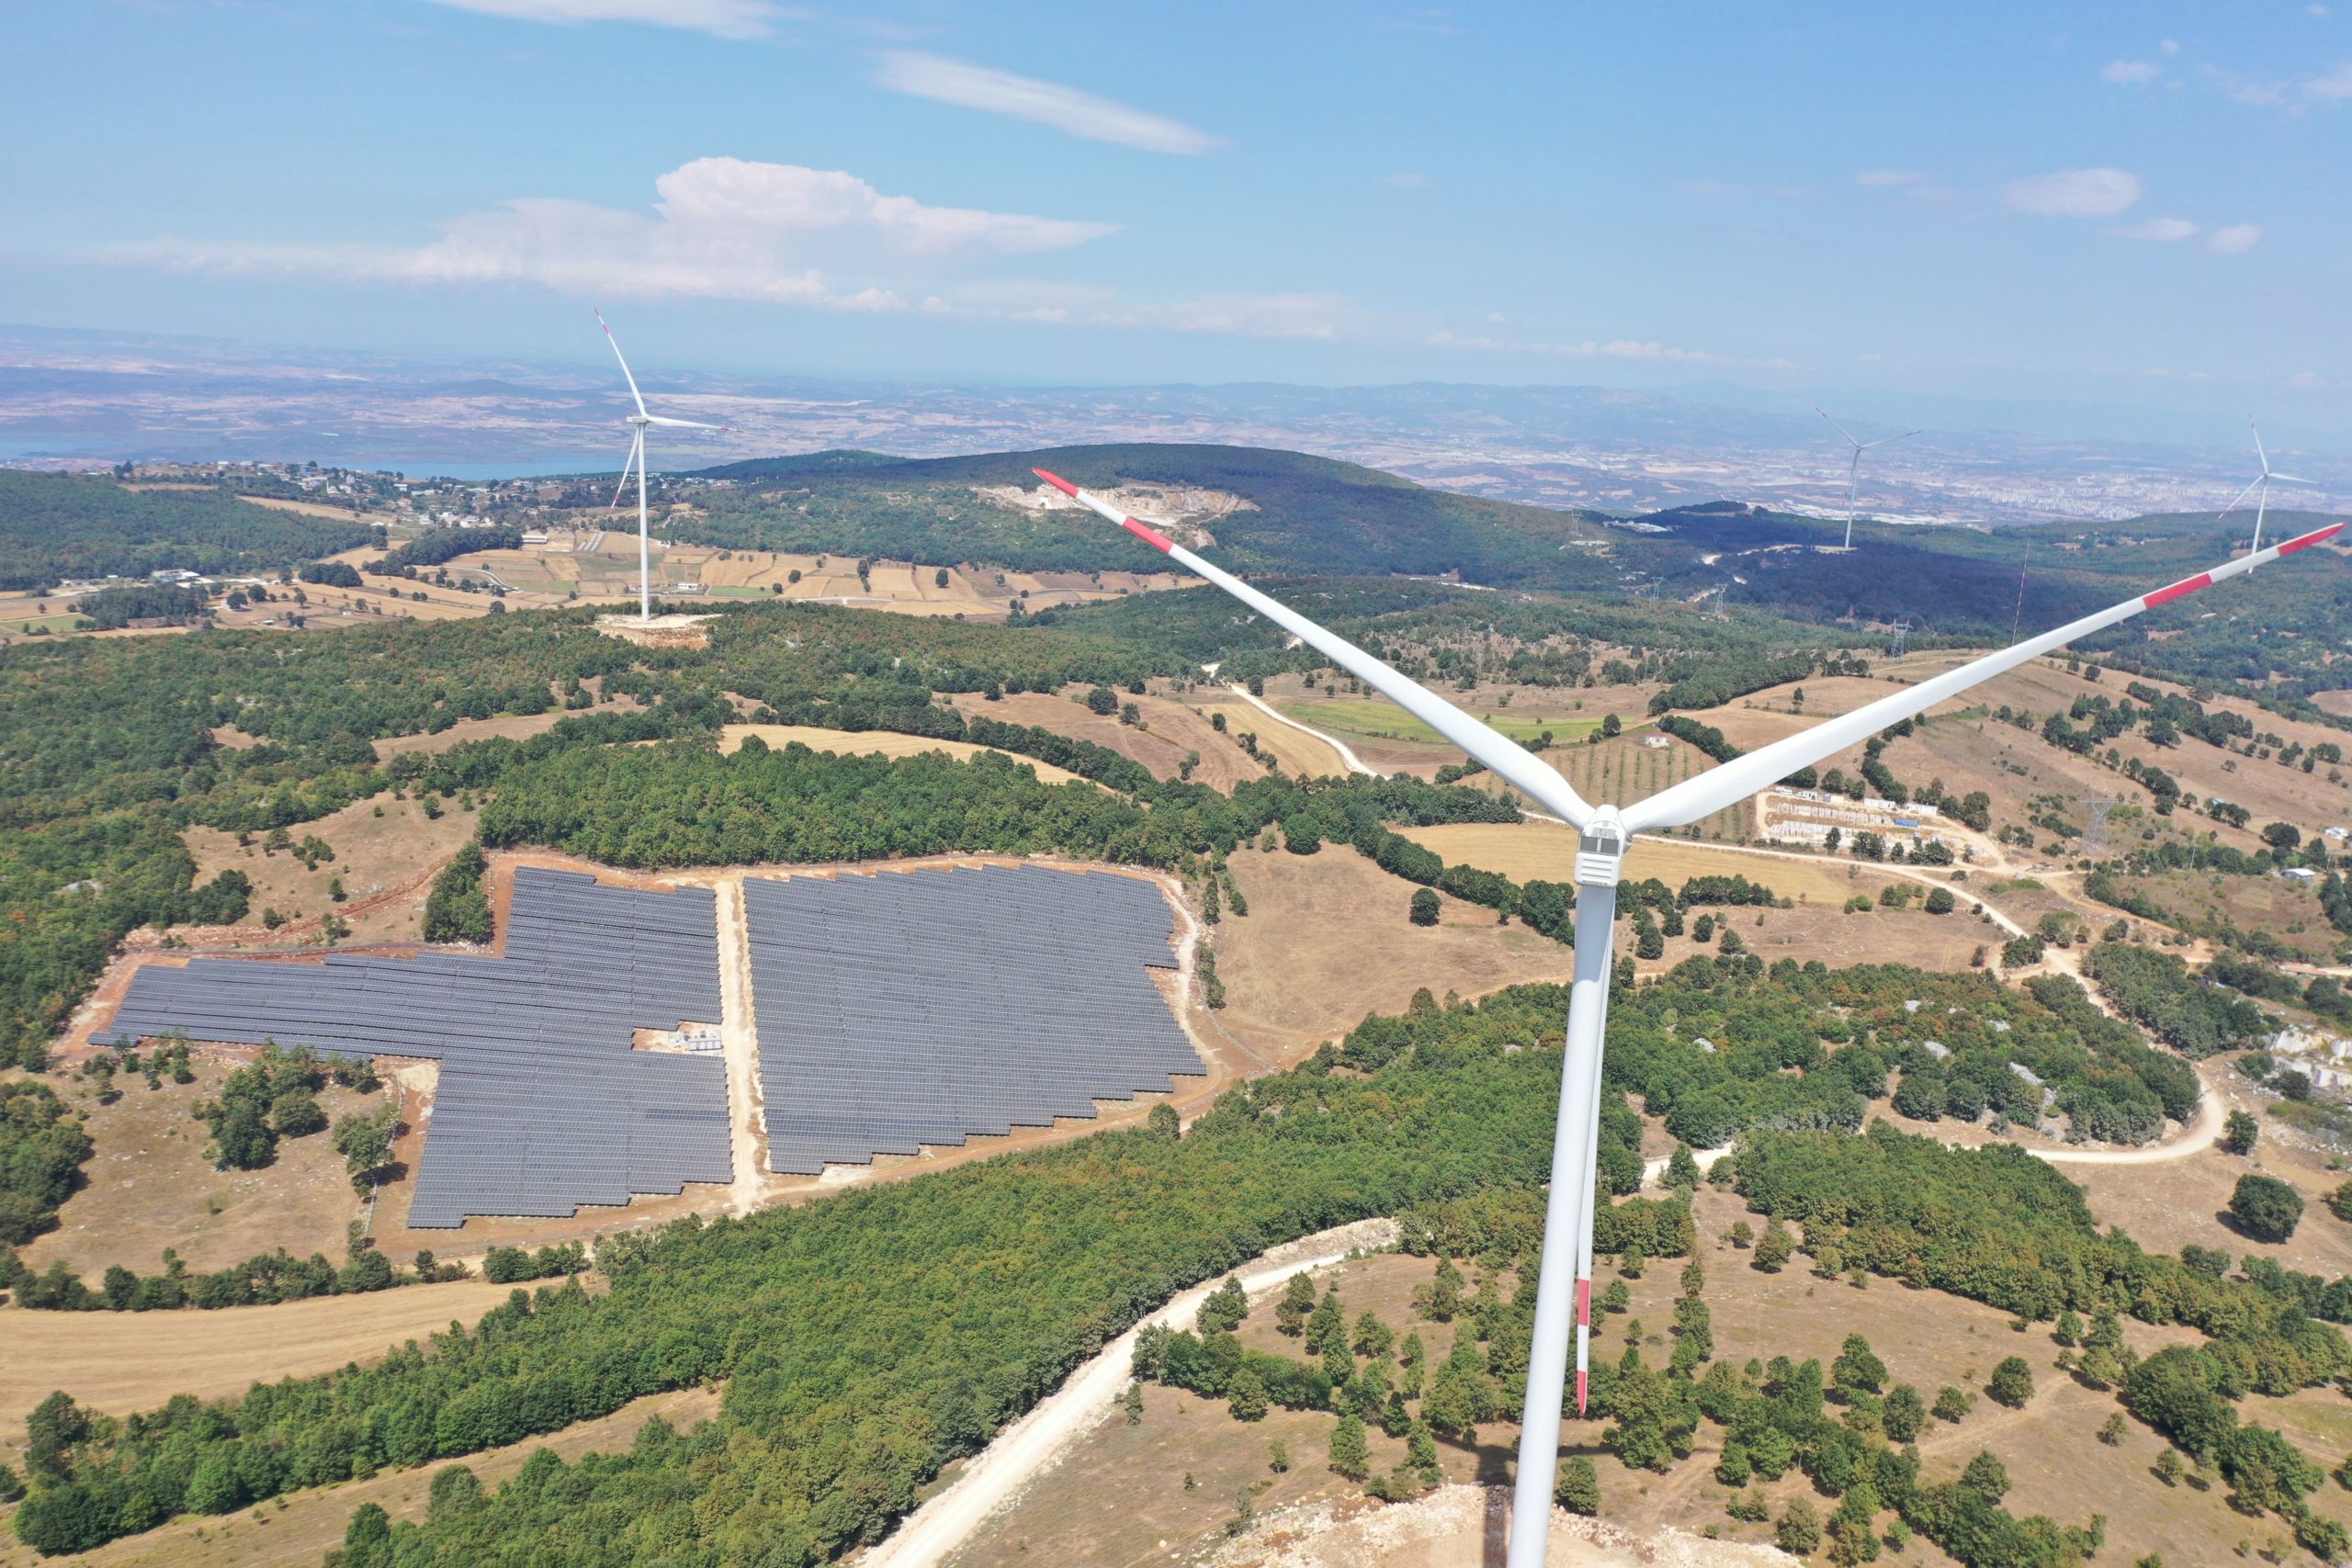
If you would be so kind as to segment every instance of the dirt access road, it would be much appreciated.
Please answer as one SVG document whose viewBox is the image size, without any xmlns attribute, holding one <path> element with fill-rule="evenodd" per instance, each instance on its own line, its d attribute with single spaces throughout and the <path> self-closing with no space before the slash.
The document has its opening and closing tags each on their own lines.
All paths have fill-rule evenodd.
<svg viewBox="0 0 2352 1568">
<path fill-rule="evenodd" d="M 1129 1381 L 1138 1324 L 1071 1374 L 1061 1387 L 1001 1432 L 953 1483 L 923 1503 L 891 1536 L 857 1560 L 862 1568 L 926 1568 L 944 1562 L 1038 1474 L 1050 1468 L 1088 1431 L 1108 1416 L 1114 1400 Z M 1396 1235 L 1393 1221 L 1373 1219 L 1322 1232 L 1270 1250 L 1236 1273 L 1250 1296 L 1262 1296 L 1285 1284 L 1293 1275 L 1334 1266 L 1359 1249 L 1389 1247 Z M 1179 1294 L 1143 1321 L 1186 1327 L 1218 1282 L 1213 1280 Z"/>
</svg>

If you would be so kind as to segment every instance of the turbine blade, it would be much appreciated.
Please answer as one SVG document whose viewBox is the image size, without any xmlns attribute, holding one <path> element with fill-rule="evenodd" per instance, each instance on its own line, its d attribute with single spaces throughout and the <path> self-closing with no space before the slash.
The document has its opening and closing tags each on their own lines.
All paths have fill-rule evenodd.
<svg viewBox="0 0 2352 1568">
<path fill-rule="evenodd" d="M 1041 468 L 1032 469 L 1042 479 L 1230 594 L 1385 694 L 1547 810 L 1581 828 L 1594 813 L 1562 775 L 1520 746 L 1382 661 L 1237 579 L 1148 526 L 1059 477 Z"/>
<path fill-rule="evenodd" d="M 643 400 L 631 373 L 613 334 L 601 314 L 601 310 L 595 310 L 594 313 L 623 370 L 639 413 L 642 416 L 648 414 Z"/>
<path fill-rule="evenodd" d="M 723 425 L 647 414 L 646 419 L 650 424 L 664 427 L 711 430 L 721 430 L 727 428 Z"/>
<path fill-rule="evenodd" d="M 1883 728 L 2049 651 L 2128 618 L 2335 536 L 2348 525 L 2335 524 L 2263 549 L 2067 624 L 1746 754 L 1629 807 L 1622 813 L 1628 829 L 1637 831 L 1686 825 L 1735 804 L 1799 769 L 1823 761 Z"/>
<path fill-rule="evenodd" d="M 1859 448 L 1861 445 L 1845 427 L 1826 413 L 1825 410 L 1816 405 L 1816 412 L 1832 425 L 1849 444 Z"/>
<path fill-rule="evenodd" d="M 2266 477 L 2273 482 L 2280 482 L 2300 485 L 2316 487 L 2319 482 L 2299 477 L 2273 471 Z"/>
<path fill-rule="evenodd" d="M 2258 427 L 2251 418 L 2249 423 L 2257 448 L 2258 455 L 2264 473 L 2267 475 L 2270 471 L 2266 449 L 2259 434 Z"/>
<path fill-rule="evenodd" d="M 1864 450 L 1905 439 L 1924 433 L 1920 430 L 1915 429 L 1883 438 L 1866 444 Z"/>
<path fill-rule="evenodd" d="M 2217 521 L 2224 518 L 2240 505 L 2246 497 L 2254 493 L 2264 482 L 2264 477 L 2258 477 L 2245 487 L 2226 508 L 2217 514 Z"/>
<path fill-rule="evenodd" d="M 640 458 L 642 448 L 641 436 L 634 439 L 617 481 L 614 499 L 608 507 L 608 513 L 617 511 L 620 498 L 628 484 L 632 468 Z"/>
</svg>

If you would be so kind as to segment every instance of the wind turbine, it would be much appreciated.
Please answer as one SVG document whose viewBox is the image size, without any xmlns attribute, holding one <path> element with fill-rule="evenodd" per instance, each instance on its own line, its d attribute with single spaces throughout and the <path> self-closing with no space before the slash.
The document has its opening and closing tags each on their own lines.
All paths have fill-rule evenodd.
<svg viewBox="0 0 2352 1568">
<path fill-rule="evenodd" d="M 2248 494 L 2257 494 L 2257 511 L 2252 546 L 2257 552 L 2261 547 L 2262 528 L 2267 509 L 2267 488 L 2272 481 L 2312 487 L 2313 481 L 2278 472 L 2271 468 L 2257 426 L 2250 417 L 2249 423 L 2257 450 L 2260 472 L 2219 516 L 2225 517 L 2241 504 Z"/>
<path fill-rule="evenodd" d="M 650 529 L 646 467 L 646 431 L 649 426 L 713 430 L 725 428 L 716 424 L 650 415 L 607 323 L 596 309 L 595 316 L 616 355 L 635 402 L 636 413 L 627 416 L 627 423 L 634 428 L 631 448 L 616 490 L 615 507 L 628 483 L 631 464 L 638 477 L 640 570 L 640 623 L 650 623 Z"/>
<path fill-rule="evenodd" d="M 1864 452 L 1872 448 L 1920 434 L 1920 430 L 1916 429 L 1867 443 L 1860 442 L 1822 409 L 1816 406 L 1816 412 L 1836 429 L 1853 449 L 1849 463 L 1849 491 L 1844 544 L 1844 548 L 1850 549 L 1852 530 L 1855 517 L 1855 497 L 1860 462 Z"/>
<path fill-rule="evenodd" d="M 1396 702 L 1581 835 L 1576 866 L 1575 958 L 1508 1558 L 1509 1568 L 1543 1568 L 1550 1528 L 1566 1386 L 1573 1302 L 1576 1393 L 1580 1415 L 1587 1404 L 1597 1138 L 1617 894 L 1624 856 L 1634 836 L 1694 823 L 1944 700 L 2058 647 L 2337 535 L 2346 525 L 2333 525 L 2109 608 L 1925 681 L 1735 759 L 1627 807 L 1588 804 L 1563 776 L 1517 744 L 1382 661 L 1224 571 L 1150 526 L 1052 473 L 1035 468 L 1039 478 L 1228 593 Z"/>
</svg>

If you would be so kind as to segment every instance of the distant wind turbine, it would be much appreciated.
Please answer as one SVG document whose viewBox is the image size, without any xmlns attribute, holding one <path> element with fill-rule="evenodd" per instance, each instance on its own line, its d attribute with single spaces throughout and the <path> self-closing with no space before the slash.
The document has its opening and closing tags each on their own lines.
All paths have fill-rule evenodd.
<svg viewBox="0 0 2352 1568">
<path fill-rule="evenodd" d="M 1915 429 L 1868 443 L 1860 442 L 1817 405 L 1816 412 L 1836 429 L 1852 448 L 1849 478 L 1849 492 L 1843 548 L 1850 549 L 1855 513 L 1855 502 L 1859 467 L 1863 453 L 1877 446 L 1921 434 L 1920 430 Z"/>
<path fill-rule="evenodd" d="M 2347 525 L 2330 525 L 2115 605 L 1926 680 L 1736 758 L 1627 807 L 1588 804 L 1561 773 L 1518 744 L 1379 660 L 1238 580 L 1151 526 L 1049 471 L 1035 469 L 1039 478 L 1261 615 L 1419 718 L 1500 778 L 1578 831 L 1573 973 L 1508 1554 L 1509 1568 L 1543 1568 L 1550 1529 L 1573 1322 L 1576 1395 L 1579 1413 L 1586 1408 L 1599 1119 L 1617 897 L 1625 854 L 1635 836 L 1696 823 L 1945 700 L 2057 648 L 2338 535 Z"/>
<path fill-rule="evenodd" d="M 2268 487 L 2273 482 L 2307 486 L 2313 486 L 2313 481 L 2278 472 L 2270 467 L 2267 452 L 2255 422 L 2250 417 L 2249 424 L 2256 446 L 2260 469 L 2258 476 L 2247 485 L 2220 515 L 2224 518 L 2252 494 L 2257 496 L 2257 510 L 2251 548 L 2260 550 Z"/>
<path fill-rule="evenodd" d="M 635 428 L 629 456 L 623 468 L 613 504 L 616 507 L 633 464 L 638 478 L 640 568 L 640 622 L 650 622 L 650 528 L 646 466 L 646 431 L 649 426 L 718 430 L 723 426 L 650 414 L 607 323 L 598 309 L 594 313 L 619 362 L 636 406 L 636 413 L 627 416 L 627 423 Z"/>
</svg>

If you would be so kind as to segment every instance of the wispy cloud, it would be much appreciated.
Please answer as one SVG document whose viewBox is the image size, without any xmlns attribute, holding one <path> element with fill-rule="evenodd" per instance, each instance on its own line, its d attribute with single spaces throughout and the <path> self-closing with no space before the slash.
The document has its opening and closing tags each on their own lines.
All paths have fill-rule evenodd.
<svg viewBox="0 0 2352 1568">
<path fill-rule="evenodd" d="M 1428 189 L 1434 183 L 1428 175 L 1417 172 L 1398 172 L 1381 176 L 1376 182 L 1381 186 L 1395 189 Z"/>
<path fill-rule="evenodd" d="M 1040 123 L 1074 136 L 1157 152 L 1199 155 L 1223 144 L 1221 139 L 1191 126 L 1069 86 L 927 52 L 898 50 L 883 55 L 874 80 L 891 91 Z"/>
<path fill-rule="evenodd" d="M 2143 85 L 2156 80 L 2161 74 L 2161 68 L 2150 61 L 2117 60 L 2105 66 L 2100 73 L 2101 79 L 2107 83 L 2120 85 Z"/>
<path fill-rule="evenodd" d="M 721 38 L 740 39 L 767 36 L 776 21 L 802 14 L 765 0 L 430 0 L 433 4 L 513 19 L 569 24 L 611 21 L 647 23 L 704 32 Z"/>
<path fill-rule="evenodd" d="M 2112 217 L 2137 204 L 2143 191 L 2140 178 L 2120 169 L 2097 167 L 2087 169 L 2062 171 L 2013 183 L 2003 191 L 2007 204 L 2017 210 L 2046 216 Z"/>
<path fill-rule="evenodd" d="M 451 220 L 434 242 L 417 247 L 154 242 L 109 252 L 108 259 L 209 271 L 314 275 L 347 280 L 424 284 L 533 283 L 570 294 L 744 299 L 857 310 L 900 310 L 908 284 L 961 262 L 1067 249 L 1115 231 L 1113 224 L 927 205 L 909 197 L 886 195 L 849 173 L 724 158 L 694 160 L 659 178 L 651 214 L 545 197 L 520 198 Z"/>
<path fill-rule="evenodd" d="M 1866 169 L 1854 175 L 1854 183 L 1859 186 L 1886 188 L 1914 186 L 1924 180 L 1924 175 L 1917 171 L 1884 169 Z"/>
<path fill-rule="evenodd" d="M 1442 330 L 1424 339 L 1429 347 L 1569 358 L 1600 358 L 1714 365 L 1747 365 L 1781 368 L 1792 367 L 1787 360 L 1752 361 L 1651 340 L 1623 339 L 1555 342 L 1501 338 L 1485 334 L 1466 335 Z"/>
<path fill-rule="evenodd" d="M 2243 254 L 2255 248 L 2265 236 L 2266 231 L 2262 226 L 2251 223 L 2240 223 L 2217 229 L 2207 241 L 2208 248 L 2216 254 Z"/>
<path fill-rule="evenodd" d="M 2175 243 L 2193 238 L 2201 231 L 2200 224 L 2179 218 L 2160 218 L 2110 231 L 2119 237 L 2137 241 L 2158 243 Z"/>
<path fill-rule="evenodd" d="M 2334 101 L 2352 98 L 2352 62 L 2348 62 L 2305 84 L 2303 91 L 2307 96 L 2322 100 Z"/>
</svg>

